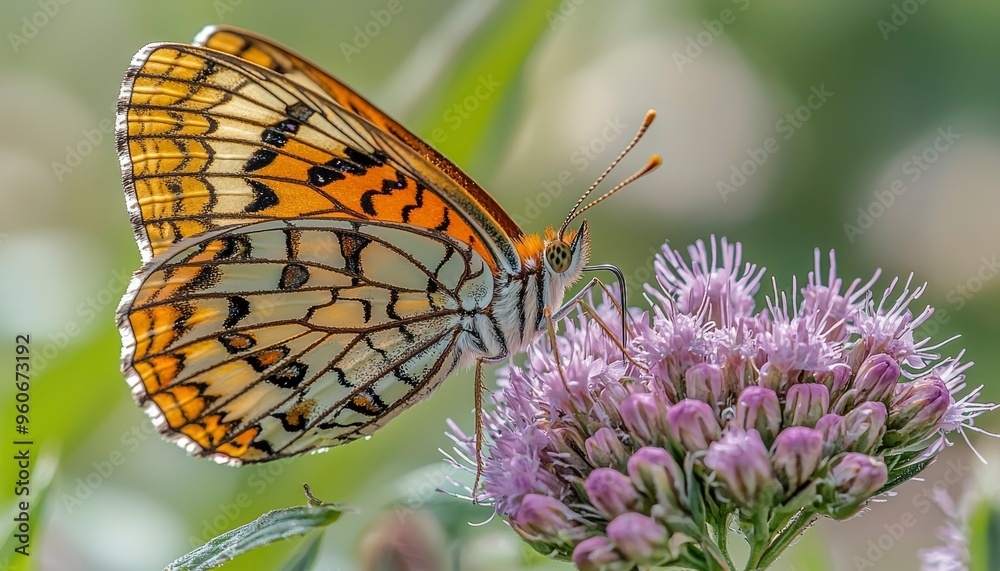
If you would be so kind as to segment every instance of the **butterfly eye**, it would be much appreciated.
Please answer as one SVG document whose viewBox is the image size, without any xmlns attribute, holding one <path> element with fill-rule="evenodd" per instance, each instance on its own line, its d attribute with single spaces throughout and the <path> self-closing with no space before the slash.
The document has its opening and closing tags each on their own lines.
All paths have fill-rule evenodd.
<svg viewBox="0 0 1000 571">
<path fill-rule="evenodd" d="M 546 248 L 545 254 L 549 267 L 556 273 L 563 273 L 569 269 L 571 260 L 571 246 L 560 240 L 549 243 Z"/>
</svg>

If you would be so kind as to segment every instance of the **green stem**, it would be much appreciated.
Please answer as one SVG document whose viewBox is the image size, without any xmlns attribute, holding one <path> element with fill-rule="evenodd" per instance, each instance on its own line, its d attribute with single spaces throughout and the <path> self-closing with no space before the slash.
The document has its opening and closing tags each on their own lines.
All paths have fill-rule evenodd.
<svg viewBox="0 0 1000 571">
<path fill-rule="evenodd" d="M 715 540 L 720 553 L 729 567 L 734 570 L 735 566 L 728 551 L 728 534 L 729 530 L 728 525 L 728 516 L 724 521 L 713 523 L 713 532 L 715 536 Z"/>
<path fill-rule="evenodd" d="M 716 538 L 709 537 L 706 529 L 702 528 L 700 532 L 696 530 L 685 532 L 695 538 L 696 544 L 700 549 L 696 549 L 693 545 L 682 551 L 678 561 L 683 564 L 687 565 L 687 568 L 703 571 L 735 571 L 735 567 L 724 550 L 720 548 Z"/>
<path fill-rule="evenodd" d="M 687 553 L 682 553 L 677 560 L 677 566 L 681 569 L 686 569 L 694 571 L 713 571 L 718 568 L 712 566 L 713 564 L 710 558 L 704 553 L 697 553 L 701 557 L 696 557 L 689 552 Z"/>
<path fill-rule="evenodd" d="M 721 552 L 718 545 L 710 541 L 700 543 L 706 552 L 706 560 L 708 564 L 708 569 L 712 571 L 733 571 L 733 567 L 727 556 Z"/>
<path fill-rule="evenodd" d="M 790 521 L 798 515 L 801 515 L 802 510 L 799 511 L 781 514 L 776 514 L 771 521 L 771 527 L 776 530 L 781 530 L 788 525 Z"/>
<path fill-rule="evenodd" d="M 767 567 L 761 567 L 760 563 L 770 543 L 770 529 L 768 519 L 769 510 L 767 508 L 758 506 L 754 511 L 753 518 L 753 539 L 751 542 L 751 552 L 744 571 L 756 571 Z"/>
<path fill-rule="evenodd" d="M 779 533 L 763 553 L 757 568 L 760 569 L 765 569 L 774 562 L 791 543 L 808 527 L 818 518 L 814 513 L 807 514 L 803 513 L 800 517 L 791 523 L 788 528 Z"/>
<path fill-rule="evenodd" d="M 711 541 L 703 541 L 699 544 L 702 548 L 705 559 L 703 563 L 705 571 L 733 571 L 733 569 L 725 560 L 719 551 L 718 546 Z"/>
</svg>

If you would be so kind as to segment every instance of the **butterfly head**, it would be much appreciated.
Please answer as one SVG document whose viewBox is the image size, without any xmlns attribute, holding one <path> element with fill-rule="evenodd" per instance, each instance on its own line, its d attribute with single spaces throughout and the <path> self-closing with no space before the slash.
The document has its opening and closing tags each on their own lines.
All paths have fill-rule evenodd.
<svg viewBox="0 0 1000 571">
<path fill-rule="evenodd" d="M 558 233 L 551 229 L 547 230 L 543 240 L 544 244 L 542 263 L 546 271 L 556 283 L 567 287 L 579 279 L 590 258 L 590 238 L 588 224 L 584 221 L 578 230 Z"/>
<path fill-rule="evenodd" d="M 584 271 L 596 269 L 587 267 L 590 256 L 590 237 L 587 223 L 585 219 L 577 230 L 569 229 L 570 224 L 588 210 L 611 196 L 635 180 L 656 169 L 662 162 L 659 156 L 652 156 L 644 167 L 610 190 L 585 205 L 586 199 L 608 174 L 638 141 L 655 118 L 655 112 L 649 111 L 632 141 L 593 184 L 582 195 L 570 211 L 558 229 L 548 228 L 542 237 L 534 236 L 522 241 L 520 245 L 522 259 L 533 261 L 526 266 L 544 270 L 541 274 L 543 287 L 548 282 L 551 299 L 544 301 L 549 310 L 559 308 L 564 291 L 581 278 Z M 546 291 L 544 287 L 539 291 Z"/>
</svg>

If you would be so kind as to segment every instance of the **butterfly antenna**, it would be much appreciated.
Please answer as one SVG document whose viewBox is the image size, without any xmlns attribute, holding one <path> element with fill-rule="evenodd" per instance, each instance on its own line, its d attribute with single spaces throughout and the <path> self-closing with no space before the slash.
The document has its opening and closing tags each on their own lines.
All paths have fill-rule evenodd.
<svg viewBox="0 0 1000 571">
<path fill-rule="evenodd" d="M 649 160 L 645 166 L 635 173 L 602 195 L 574 213 L 563 225 L 563 230 L 572 220 L 611 196 L 629 184 L 658 168 L 662 164 L 662 160 L 658 155 L 654 155 Z"/>
<path fill-rule="evenodd" d="M 587 207 L 582 210 L 578 210 L 586 199 L 633 147 L 637 144 L 656 117 L 656 112 L 653 110 L 649 110 L 642 122 L 639 129 L 633 139 L 617 157 L 578 200 L 568 214 L 564 222 L 560 228 L 558 235 L 562 236 L 571 221 Z M 635 180 L 638 176 L 633 175 L 630 180 Z M 597 200 L 603 200 L 606 197 Z"/>
</svg>

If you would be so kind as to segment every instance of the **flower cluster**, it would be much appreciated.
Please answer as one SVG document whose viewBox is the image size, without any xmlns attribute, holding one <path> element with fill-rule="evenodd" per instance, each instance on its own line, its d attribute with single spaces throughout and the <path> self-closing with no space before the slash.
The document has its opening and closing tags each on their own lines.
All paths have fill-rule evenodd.
<svg viewBox="0 0 1000 571">
<path fill-rule="evenodd" d="M 923 290 L 894 280 L 878 300 L 870 291 L 875 280 L 845 283 L 836 276 L 833 255 L 824 279 L 819 252 L 804 288 L 793 283 L 791 295 L 774 291 L 761 312 L 753 302 L 765 271 L 742 261 L 741 245 L 714 241 L 689 247 L 689 262 L 667 246 L 655 262 L 656 282 L 645 287 L 652 310 L 628 313 L 628 340 L 619 340 L 621 316 L 610 303 L 560 324 L 565 330 L 552 343 L 544 339 L 529 350 L 525 365 L 505 368 L 495 400 L 496 410 L 485 416 L 488 443 L 483 459 L 482 488 L 472 493 L 477 501 L 491 504 L 528 543 L 545 554 L 572 561 L 582 570 L 667 566 L 695 569 L 734 569 L 726 543 L 729 529 L 738 529 L 752 547 L 746 569 L 765 569 L 803 530 L 821 516 L 843 519 L 858 513 L 869 499 L 916 475 L 941 450 L 948 432 L 973 428 L 974 417 L 996 406 L 975 402 L 979 388 L 960 397 L 968 364 L 938 355 L 928 339 L 915 340 L 914 331 L 933 313 L 930 307 L 915 315 L 908 308 Z M 452 425 L 458 464 L 475 471 L 475 441 Z"/>
</svg>

